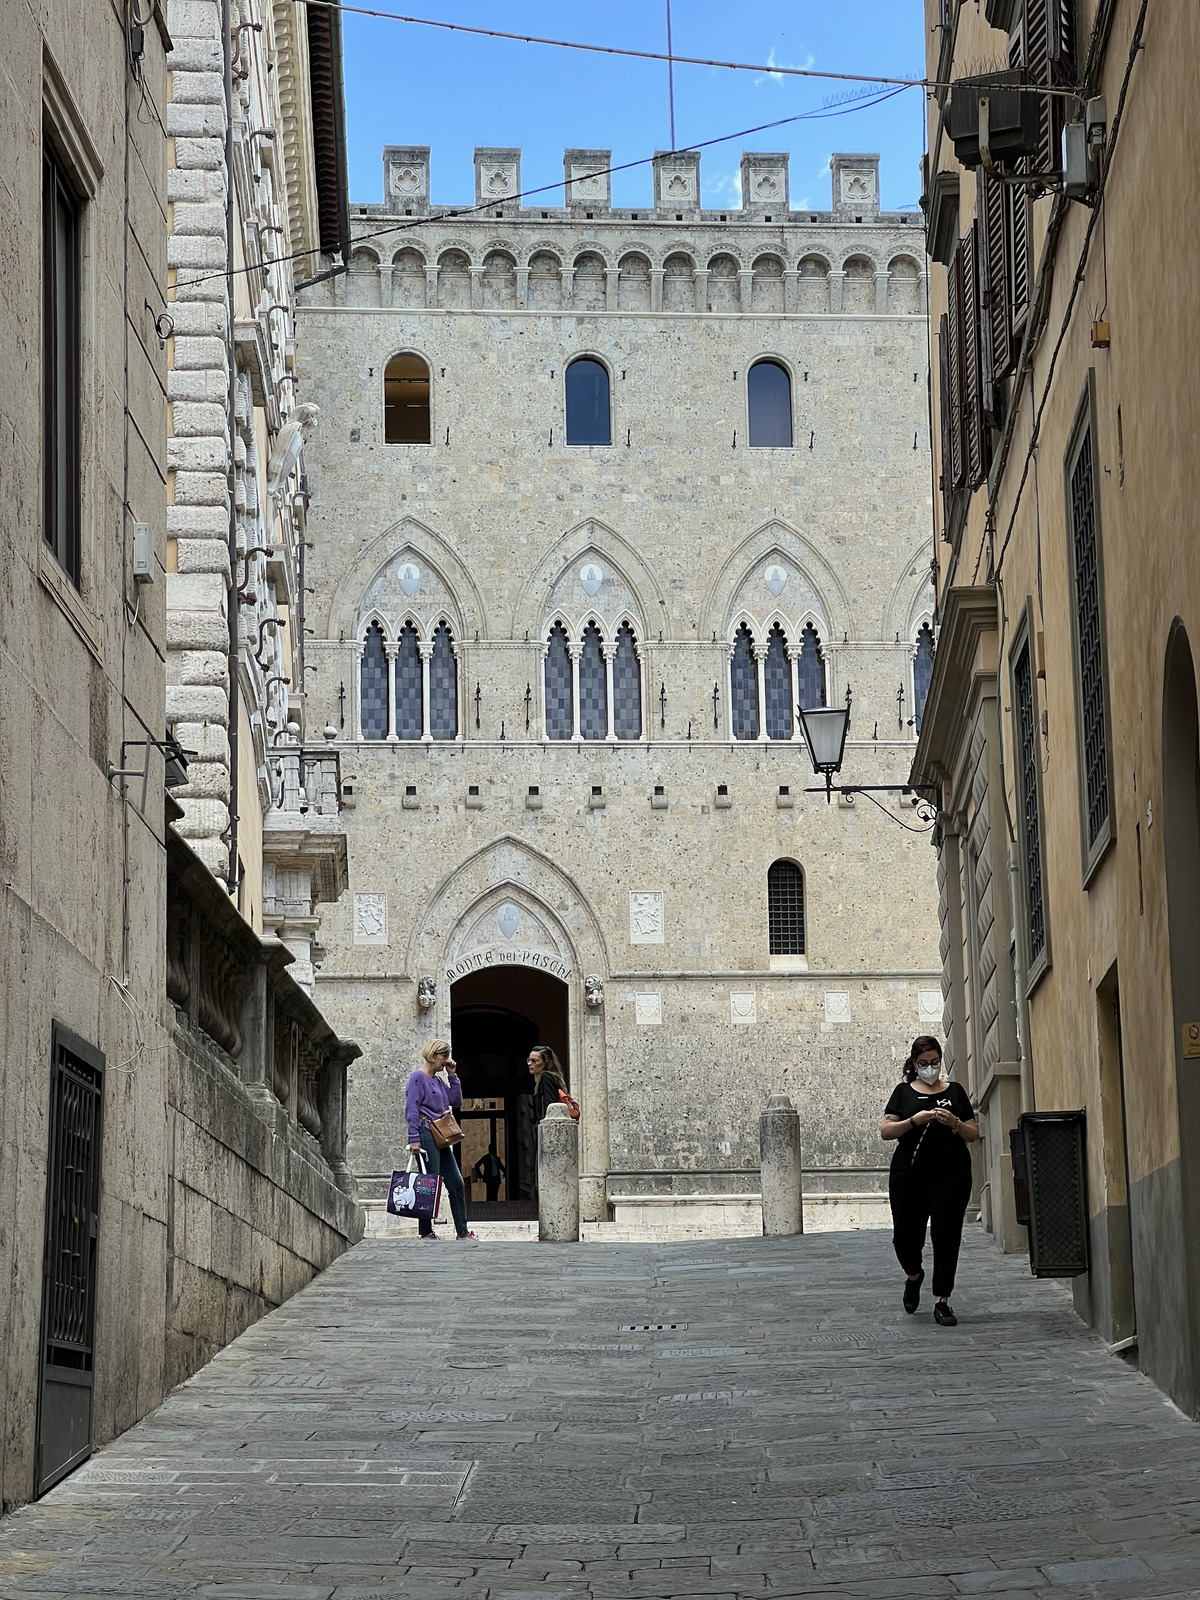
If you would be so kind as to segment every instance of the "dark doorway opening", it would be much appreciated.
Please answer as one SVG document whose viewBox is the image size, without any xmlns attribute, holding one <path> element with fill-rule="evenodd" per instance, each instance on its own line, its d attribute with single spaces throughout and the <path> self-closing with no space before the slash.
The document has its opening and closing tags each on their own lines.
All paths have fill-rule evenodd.
<svg viewBox="0 0 1200 1600">
<path fill-rule="evenodd" d="M 531 1076 L 525 1063 L 534 1044 L 549 1045 L 557 1054 L 569 1079 L 567 986 L 559 980 L 532 968 L 513 966 L 470 974 L 451 988 L 451 1040 L 463 1088 L 461 1165 L 468 1188 L 468 1215 L 471 1220 L 532 1219 L 537 1215 L 536 1144 Z"/>
</svg>

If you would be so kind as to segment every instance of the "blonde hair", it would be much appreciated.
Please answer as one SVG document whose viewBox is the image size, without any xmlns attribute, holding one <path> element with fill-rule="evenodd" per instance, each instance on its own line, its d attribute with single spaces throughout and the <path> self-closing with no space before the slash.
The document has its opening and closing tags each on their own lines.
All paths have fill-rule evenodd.
<svg viewBox="0 0 1200 1600">
<path fill-rule="evenodd" d="M 422 1057 L 426 1063 L 432 1063 L 435 1057 L 443 1054 L 448 1056 L 451 1052 L 449 1042 L 436 1038 L 429 1041 L 421 1052 Z"/>
</svg>

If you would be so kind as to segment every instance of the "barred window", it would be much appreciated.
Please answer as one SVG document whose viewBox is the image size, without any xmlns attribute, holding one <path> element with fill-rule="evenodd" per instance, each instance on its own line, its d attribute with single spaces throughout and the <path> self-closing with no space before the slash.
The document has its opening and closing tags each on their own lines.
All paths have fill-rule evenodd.
<svg viewBox="0 0 1200 1600">
<path fill-rule="evenodd" d="M 409 622 L 401 629 L 396 646 L 395 673 L 395 733 L 400 740 L 419 741 L 423 735 L 422 684 L 422 669 L 416 628 Z"/>
<path fill-rule="evenodd" d="M 801 650 L 798 667 L 799 700 L 801 707 L 805 710 L 826 705 L 825 667 L 821 655 L 820 639 L 814 627 L 810 623 L 803 631 L 801 638 Z"/>
<path fill-rule="evenodd" d="M 550 739 L 569 739 L 573 737 L 572 670 L 566 631 L 561 623 L 556 623 L 550 630 L 545 661 L 545 676 L 546 736 Z"/>
<path fill-rule="evenodd" d="M 606 665 L 603 659 L 600 630 L 594 623 L 588 623 L 583 632 L 579 668 L 580 734 L 587 740 L 603 740 L 607 733 L 607 696 Z"/>
<path fill-rule="evenodd" d="M 771 955 L 805 955 L 805 916 L 803 871 L 794 861 L 781 859 L 773 862 L 768 871 L 768 905 L 769 951 Z"/>
<path fill-rule="evenodd" d="M 642 733 L 641 685 L 640 665 L 636 652 L 636 640 L 632 629 L 627 622 L 618 629 L 613 667 L 614 733 L 619 740 L 640 738 Z"/>
<path fill-rule="evenodd" d="M 1069 479 L 1078 686 L 1087 847 L 1090 854 L 1109 821 L 1109 785 L 1099 561 L 1091 426 L 1085 428 L 1078 444 Z"/>
<path fill-rule="evenodd" d="M 752 637 L 749 628 L 744 624 L 736 631 L 730 670 L 730 700 L 733 737 L 740 740 L 758 739 L 760 724 L 759 713 L 757 671 Z"/>
<path fill-rule="evenodd" d="M 1019 787 L 1019 818 L 1022 834 L 1030 967 L 1039 961 L 1045 950 L 1046 941 L 1038 785 L 1039 775 L 1037 736 L 1029 642 L 1026 636 L 1014 663 L 1014 695 L 1016 712 L 1017 760 Z"/>
<path fill-rule="evenodd" d="M 361 734 L 364 739 L 385 739 L 388 733 L 388 710 L 387 706 L 388 672 L 382 628 L 373 622 L 366 630 L 360 668 L 360 714 Z"/>
<path fill-rule="evenodd" d="M 933 671 L 934 643 L 932 629 L 926 624 L 921 627 L 917 635 L 913 672 L 914 682 L 915 730 L 920 733 L 923 714 Z"/>
<path fill-rule="evenodd" d="M 769 739 L 791 739 L 793 728 L 791 665 L 787 657 L 786 642 L 782 629 L 776 624 L 769 633 L 764 664 L 764 682 L 766 727 Z"/>
<path fill-rule="evenodd" d="M 429 668 L 430 736 L 436 740 L 454 740 L 458 732 L 457 666 L 449 627 L 443 621 L 434 632 Z"/>
</svg>

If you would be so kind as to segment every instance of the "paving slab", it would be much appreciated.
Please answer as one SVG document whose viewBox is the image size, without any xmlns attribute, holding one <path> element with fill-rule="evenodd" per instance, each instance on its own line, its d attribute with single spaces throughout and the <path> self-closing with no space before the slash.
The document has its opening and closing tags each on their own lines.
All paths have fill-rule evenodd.
<svg viewBox="0 0 1200 1600">
<path fill-rule="evenodd" d="M 1024 1260 L 1000 1255 L 983 1234 L 968 1230 L 955 1301 L 959 1327 L 937 1328 L 928 1302 L 910 1319 L 900 1308 L 901 1279 L 885 1236 L 869 1231 L 788 1238 L 564 1246 L 496 1242 L 468 1252 L 371 1237 L 231 1345 L 154 1412 L 34 1505 L 0 1519 L 0 1598 L 135 1595 L 147 1600 L 796 1600 L 890 1600 L 987 1595 L 990 1600 L 1196 1600 L 1200 1585 L 1200 1429 L 1075 1319 L 1065 1285 L 1032 1280 Z"/>
</svg>

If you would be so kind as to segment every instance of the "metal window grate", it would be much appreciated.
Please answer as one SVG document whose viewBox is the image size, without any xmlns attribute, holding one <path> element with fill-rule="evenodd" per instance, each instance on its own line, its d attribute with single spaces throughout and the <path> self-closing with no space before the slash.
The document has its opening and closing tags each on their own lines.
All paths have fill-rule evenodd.
<svg viewBox="0 0 1200 1600">
<path fill-rule="evenodd" d="M 730 670 L 731 676 L 731 711 L 734 738 L 739 739 L 756 739 L 759 734 L 759 716 L 757 670 L 749 628 L 743 624 L 736 632 Z"/>
<path fill-rule="evenodd" d="M 805 953 L 804 883 L 802 870 L 793 861 L 781 859 L 771 865 L 768 872 L 768 905 L 769 951 L 771 955 L 792 955 Z"/>
<path fill-rule="evenodd" d="M 1045 928 L 1039 807 L 1038 802 L 1038 758 L 1029 643 L 1025 640 L 1014 667 L 1014 683 L 1017 709 L 1018 771 L 1024 840 L 1026 893 L 1029 930 L 1029 948 L 1031 964 L 1039 959 L 1045 948 Z"/>
<path fill-rule="evenodd" d="M 375 623 L 367 629 L 364 641 L 360 672 L 360 699 L 362 735 L 364 739 L 382 739 L 387 737 L 387 667 L 382 629 Z"/>
<path fill-rule="evenodd" d="M 1109 818 L 1107 733 L 1105 719 L 1098 555 L 1091 434 L 1089 428 L 1083 435 L 1071 475 L 1071 504 L 1073 535 L 1074 579 L 1088 842 L 1089 848 L 1096 842 Z"/>
</svg>

